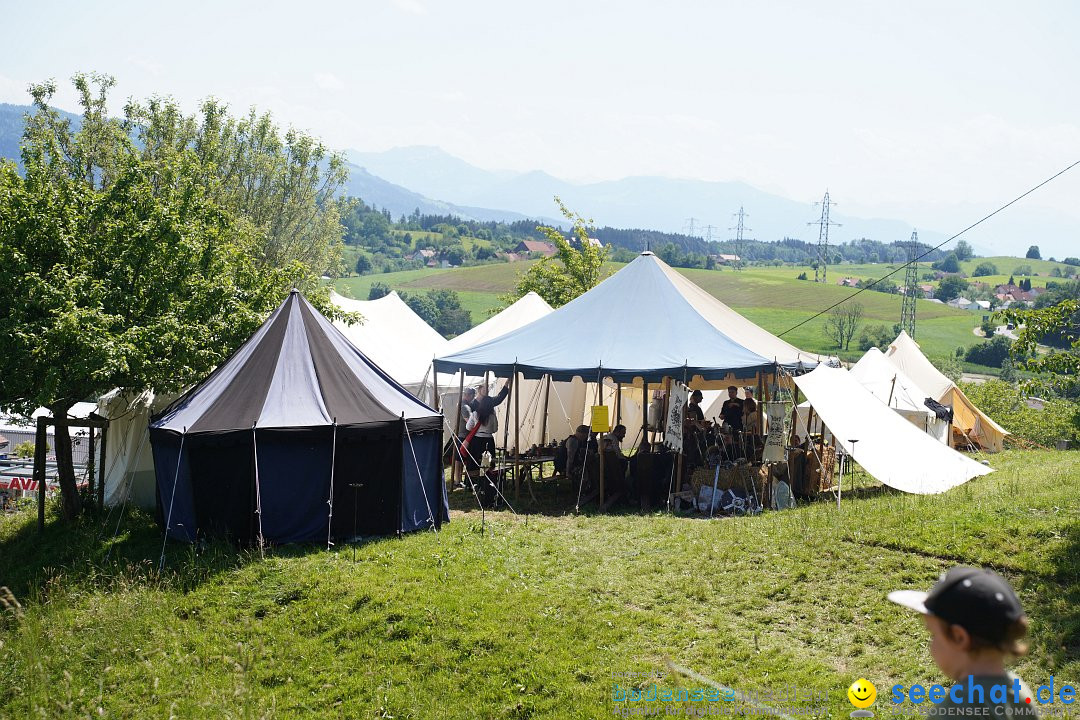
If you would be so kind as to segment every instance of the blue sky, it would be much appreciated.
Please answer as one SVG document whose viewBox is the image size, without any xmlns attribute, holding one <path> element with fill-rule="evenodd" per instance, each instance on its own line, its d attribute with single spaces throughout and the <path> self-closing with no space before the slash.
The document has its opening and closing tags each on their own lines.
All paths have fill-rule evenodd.
<svg viewBox="0 0 1080 720">
<path fill-rule="evenodd" d="M 252 105 L 271 110 L 282 122 L 310 130 L 335 147 L 377 151 L 399 145 L 436 145 L 480 167 L 523 171 L 540 169 L 569 180 L 609 179 L 642 174 L 717 180 L 736 179 L 810 203 L 827 187 L 848 214 L 902 217 L 946 231 L 956 230 L 1080 157 L 1080 94 L 1075 91 L 1080 52 L 1073 30 L 1080 25 L 1080 4 L 1071 2 L 617 2 L 445 2 L 397 0 L 343 3 L 306 2 L 64 3 L 5 3 L 6 45 L 0 53 L 0 101 L 26 103 L 25 84 L 50 77 L 63 81 L 77 70 L 97 70 L 117 76 L 117 110 L 127 96 L 172 95 L 189 107 L 211 94 L 242 110 Z M 1080 172 L 1080 167 L 1024 203 L 1068 227 L 1080 221 Z M 56 104 L 73 108 L 73 97 L 65 90 Z"/>
</svg>

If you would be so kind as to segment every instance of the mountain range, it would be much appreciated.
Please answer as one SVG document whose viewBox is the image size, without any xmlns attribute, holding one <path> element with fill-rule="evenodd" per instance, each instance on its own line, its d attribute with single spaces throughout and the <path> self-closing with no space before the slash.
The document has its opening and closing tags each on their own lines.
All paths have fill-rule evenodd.
<svg viewBox="0 0 1080 720">
<path fill-rule="evenodd" d="M 558 195 L 568 207 L 601 226 L 644 229 L 690 234 L 692 217 L 694 234 L 716 240 L 731 239 L 735 213 L 742 207 L 747 214 L 747 237 L 768 242 L 790 237 L 813 242 L 818 236 L 819 206 L 770 193 L 738 181 L 723 182 L 643 176 L 591 183 L 571 183 L 541 171 L 517 172 L 481 169 L 434 146 L 407 146 L 380 152 L 346 151 L 350 175 L 345 191 L 397 216 L 419 209 L 422 214 L 452 215 L 471 220 L 512 222 L 526 219 L 561 224 L 553 198 Z M 1030 243 L 1040 245 L 1044 256 L 1076 255 L 1080 239 L 1080 219 L 1059 211 L 1020 204 L 965 237 L 980 254 L 1022 255 Z M 910 220 L 858 217 L 831 210 L 830 242 L 837 243 L 866 237 L 886 243 L 907 240 L 913 230 Z M 0 104 L 0 156 L 16 160 L 27 106 Z M 958 206 L 936 214 L 935 220 L 943 227 L 953 224 L 952 217 L 977 219 L 985 210 Z M 948 236 L 935 229 L 919 227 L 919 241 L 936 246 Z"/>
</svg>

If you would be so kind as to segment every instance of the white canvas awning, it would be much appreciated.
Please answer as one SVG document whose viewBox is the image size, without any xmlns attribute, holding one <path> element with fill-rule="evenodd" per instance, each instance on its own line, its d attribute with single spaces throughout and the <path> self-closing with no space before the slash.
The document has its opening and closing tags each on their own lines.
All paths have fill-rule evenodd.
<svg viewBox="0 0 1080 720">
<path fill-rule="evenodd" d="M 843 450 L 851 455 L 873 477 L 884 484 L 902 491 L 917 494 L 938 494 L 974 478 L 993 471 L 922 432 L 879 400 L 846 370 L 820 366 L 811 373 L 794 378 L 796 383 Z"/>
</svg>

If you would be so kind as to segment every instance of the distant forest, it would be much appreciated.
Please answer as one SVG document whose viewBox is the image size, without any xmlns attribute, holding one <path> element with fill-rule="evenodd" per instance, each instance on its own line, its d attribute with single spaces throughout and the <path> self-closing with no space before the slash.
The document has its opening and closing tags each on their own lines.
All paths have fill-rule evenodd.
<svg viewBox="0 0 1080 720">
<path fill-rule="evenodd" d="M 417 211 L 394 219 L 389 211 L 376 208 L 356 199 L 354 208 L 343 217 L 346 245 L 352 248 L 348 271 L 362 274 L 403 270 L 423 267 L 429 259 L 409 259 L 417 250 L 435 250 L 434 260 L 452 265 L 473 265 L 504 261 L 499 254 L 510 252 L 523 240 L 544 240 L 535 221 L 485 222 L 466 220 L 450 215 L 425 215 Z M 811 265 L 817 258 L 816 243 L 793 238 L 770 242 L 746 240 L 737 251 L 733 242 L 709 241 L 699 237 L 651 230 L 598 227 L 590 235 L 613 249 L 611 260 L 626 263 L 648 247 L 671 266 L 710 269 L 715 265 L 714 255 L 737 254 L 747 263 Z M 831 265 L 846 261 L 861 263 L 892 263 L 906 261 L 907 242 L 884 243 L 866 238 L 829 246 Z M 941 260 L 945 254 L 935 250 L 924 259 L 931 262 Z M 920 244 L 920 253 L 930 248 Z"/>
</svg>

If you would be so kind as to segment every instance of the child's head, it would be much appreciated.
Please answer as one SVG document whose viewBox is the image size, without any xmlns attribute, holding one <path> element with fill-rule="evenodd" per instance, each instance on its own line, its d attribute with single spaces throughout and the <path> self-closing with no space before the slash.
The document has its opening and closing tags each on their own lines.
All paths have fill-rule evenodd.
<svg viewBox="0 0 1080 720">
<path fill-rule="evenodd" d="M 929 593 L 914 591 L 895 591 L 889 594 L 889 599 L 923 614 L 925 624 L 931 635 L 930 652 L 936 664 L 949 677 L 958 680 L 968 675 L 970 667 L 1003 662 L 1006 655 L 1021 655 L 1027 653 L 1023 641 L 1029 624 L 1018 599 L 1006 580 L 992 571 L 958 565 L 944 573 Z"/>
</svg>

